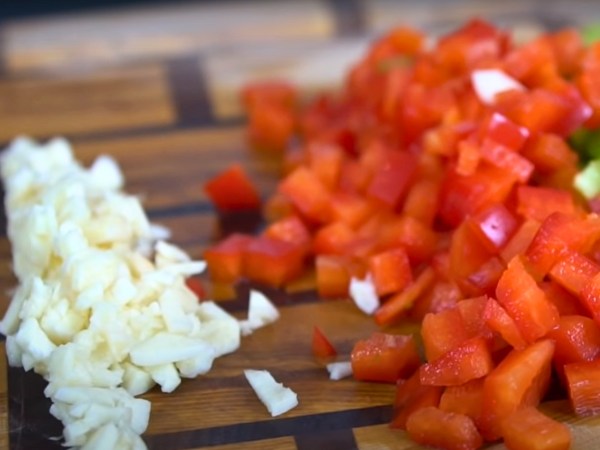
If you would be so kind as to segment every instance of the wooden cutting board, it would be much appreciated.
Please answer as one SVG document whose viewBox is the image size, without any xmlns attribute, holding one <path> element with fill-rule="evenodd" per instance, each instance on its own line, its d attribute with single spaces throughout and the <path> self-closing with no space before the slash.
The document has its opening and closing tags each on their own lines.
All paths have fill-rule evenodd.
<svg viewBox="0 0 600 450">
<path fill-rule="evenodd" d="M 242 162 L 264 197 L 277 183 L 278 165 L 275 158 L 251 152 L 246 147 L 236 91 L 245 80 L 276 76 L 290 78 L 302 84 L 306 93 L 338 83 L 345 69 L 364 49 L 372 35 L 398 22 L 414 23 L 434 34 L 446 31 L 476 13 L 513 28 L 521 39 L 544 30 L 595 19 L 600 11 L 594 2 L 546 2 L 524 1 L 489 2 L 428 0 L 417 2 L 371 1 L 367 2 L 259 2 L 222 5 L 193 5 L 100 13 L 3 24 L 0 48 L 0 142 L 5 142 L 23 132 L 43 139 L 61 133 L 73 141 L 77 158 L 87 164 L 102 152 L 114 156 L 125 170 L 128 192 L 145 195 L 145 205 L 152 220 L 172 228 L 174 241 L 199 259 L 205 247 L 231 231 L 257 232 L 262 223 L 257 215 L 218 217 L 200 189 L 202 182 L 234 162 Z M 348 380 L 329 382 L 327 371 L 312 359 L 310 349 L 312 326 L 319 326 L 347 357 L 354 342 L 376 330 L 375 324 L 346 301 L 319 301 L 313 289 L 311 276 L 279 291 L 243 283 L 235 287 L 210 287 L 225 309 L 241 317 L 245 314 L 249 288 L 260 288 L 279 305 L 282 320 L 244 339 L 240 351 L 217 360 L 210 374 L 185 382 L 170 396 L 154 390 L 144 397 L 152 401 L 152 419 L 145 439 L 153 450 L 233 449 L 332 450 L 417 449 L 402 433 L 388 430 L 394 386 Z M 21 450 L 60 449 L 60 444 L 51 438 L 60 435 L 61 425 L 49 415 L 41 377 L 5 366 L 4 345 L 0 346 L 0 449 Z M 300 406 L 279 418 L 271 418 L 245 381 L 242 371 L 247 368 L 264 369 L 298 393 Z M 600 419 L 576 419 L 565 400 L 556 399 L 543 405 L 545 412 L 570 424 L 574 437 L 573 449 L 588 450 L 600 448 Z M 4 236 L 0 240 L 0 313 L 5 311 L 14 282 L 10 268 L 10 245 Z M 404 324 L 391 331 L 418 334 L 416 325 Z"/>
</svg>

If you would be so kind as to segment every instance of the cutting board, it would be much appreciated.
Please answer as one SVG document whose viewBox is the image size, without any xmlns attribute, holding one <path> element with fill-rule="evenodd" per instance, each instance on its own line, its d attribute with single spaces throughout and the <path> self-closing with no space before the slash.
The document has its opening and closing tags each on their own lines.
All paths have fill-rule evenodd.
<svg viewBox="0 0 600 450">
<path fill-rule="evenodd" d="M 248 150 L 236 92 L 245 80 L 282 76 L 300 83 L 305 94 L 339 83 L 346 68 L 359 56 L 373 36 L 397 22 L 411 22 L 434 34 L 445 32 L 476 13 L 513 28 L 520 40 L 544 30 L 579 23 L 600 13 L 594 2 L 560 2 L 508 1 L 504 2 L 442 1 L 396 2 L 380 0 L 368 2 L 254 2 L 224 5 L 187 5 L 49 18 L 4 24 L 0 52 L 0 142 L 5 142 L 23 132 L 42 139 L 59 134 L 72 139 L 77 159 L 88 165 L 99 153 L 115 156 L 125 172 L 128 192 L 143 195 L 150 219 L 171 228 L 174 242 L 199 259 L 204 248 L 232 231 L 257 232 L 263 224 L 258 213 L 218 217 L 200 188 L 203 182 L 233 162 L 242 162 L 264 198 L 276 186 L 279 167 L 277 158 Z M 240 351 L 219 359 L 207 375 L 185 382 L 169 396 L 154 390 L 143 397 L 152 401 L 152 417 L 145 439 L 153 450 L 186 450 L 210 448 L 216 450 L 282 449 L 339 450 L 418 449 L 402 432 L 392 431 L 387 426 L 392 414 L 393 385 L 328 380 L 327 370 L 311 357 L 310 342 L 313 325 L 322 328 L 340 350 L 342 360 L 347 359 L 353 343 L 376 330 L 376 326 L 347 300 L 321 301 L 314 292 L 314 278 L 309 274 L 281 291 L 243 282 L 235 286 L 209 286 L 210 294 L 237 317 L 244 317 L 250 288 L 262 290 L 279 306 L 281 320 L 243 339 Z M 0 450 L 46 450 L 62 448 L 53 438 L 61 434 L 61 426 L 48 413 L 50 402 L 43 397 L 44 381 L 36 375 L 7 367 L 1 343 L 0 347 Z M 266 369 L 298 394 L 299 406 L 282 416 L 272 419 L 244 379 L 243 369 Z M 573 449 L 590 450 L 600 448 L 600 420 L 576 418 L 557 390 L 542 407 L 551 416 L 568 423 L 574 433 Z M 10 267 L 10 246 L 5 236 L 0 239 L 0 312 L 5 311 L 14 282 Z M 404 323 L 389 331 L 418 334 L 418 326 Z"/>
</svg>

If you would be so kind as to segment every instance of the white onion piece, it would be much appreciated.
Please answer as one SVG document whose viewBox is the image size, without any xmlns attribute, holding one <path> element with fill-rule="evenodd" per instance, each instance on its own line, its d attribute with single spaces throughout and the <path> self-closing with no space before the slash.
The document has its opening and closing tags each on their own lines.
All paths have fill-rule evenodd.
<svg viewBox="0 0 600 450">
<path fill-rule="evenodd" d="M 273 417 L 280 415 L 292 409 L 298 405 L 297 394 L 290 389 L 277 382 L 267 370 L 245 370 L 244 373 L 246 378 L 260 400 L 266 407 Z"/>
<path fill-rule="evenodd" d="M 471 73 L 471 81 L 476 94 L 482 103 L 489 105 L 493 105 L 495 101 L 495 97 L 500 93 L 510 90 L 525 90 L 525 87 L 519 82 L 502 71 L 497 69 L 486 69 L 484 70 L 477 70 Z"/>
<path fill-rule="evenodd" d="M 155 223 L 150 223 L 150 233 L 153 239 L 157 240 L 167 240 L 171 238 L 172 234 L 171 230 L 167 227 L 163 225 Z"/>
<path fill-rule="evenodd" d="M 354 278 L 351 279 L 349 291 L 350 291 L 350 296 L 358 308 L 366 314 L 371 315 L 380 307 L 380 301 L 377 295 L 374 284 L 368 276 L 365 280 L 361 280 Z"/>
<path fill-rule="evenodd" d="M 249 335 L 254 331 L 274 322 L 279 319 L 280 315 L 277 309 L 269 299 L 262 293 L 251 289 L 250 294 L 248 316 L 247 320 L 240 321 L 240 324 L 242 335 Z"/>
<path fill-rule="evenodd" d="M 351 362 L 338 362 L 334 363 L 327 364 L 327 369 L 330 375 L 330 380 L 339 380 L 347 377 L 352 375 L 353 371 L 352 370 Z"/>
<path fill-rule="evenodd" d="M 107 155 L 100 155 L 93 163 L 89 170 L 90 176 L 93 184 L 104 189 L 118 189 L 122 187 L 124 183 L 123 175 L 118 164 L 115 159 Z"/>
</svg>

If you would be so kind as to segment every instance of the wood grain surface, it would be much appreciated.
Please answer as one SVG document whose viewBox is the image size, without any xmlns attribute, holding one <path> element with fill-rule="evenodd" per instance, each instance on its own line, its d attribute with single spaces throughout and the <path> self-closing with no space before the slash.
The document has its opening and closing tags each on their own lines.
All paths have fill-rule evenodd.
<svg viewBox="0 0 600 450">
<path fill-rule="evenodd" d="M 204 181 L 233 162 L 241 162 L 264 196 L 275 187 L 279 169 L 277 160 L 246 149 L 242 114 L 236 91 L 246 81 L 270 77 L 289 78 L 302 85 L 305 95 L 340 84 L 345 72 L 376 34 L 399 22 L 413 23 L 437 36 L 476 14 L 514 29 L 518 39 L 526 39 L 546 29 L 580 24 L 600 18 L 600 5 L 592 0 L 563 2 L 535 0 L 494 2 L 429 0 L 396 2 L 390 0 L 316 1 L 304 2 L 228 2 L 224 4 L 188 4 L 32 19 L 0 25 L 0 143 L 22 132 L 43 139 L 62 133 L 74 142 L 77 157 L 88 165 L 99 153 L 116 156 L 126 175 L 128 191 L 143 196 L 150 218 L 172 229 L 174 242 L 198 258 L 209 244 L 235 229 L 254 233 L 263 225 L 259 214 L 218 217 L 200 187 Z M 360 314 L 347 300 L 320 302 L 314 291 L 314 275 L 309 274 L 281 291 L 245 283 L 234 286 L 208 285 L 210 293 L 235 315 L 244 317 L 250 288 L 261 288 L 280 308 L 282 316 L 279 322 L 244 339 L 240 351 L 217 360 L 211 373 L 185 382 L 170 396 L 153 391 L 144 396 L 153 402 L 151 423 L 145 439 L 152 450 L 256 450 L 260 449 L 301 450 L 404 450 L 421 448 L 387 426 L 392 414 L 393 386 L 349 380 L 330 382 L 326 370 L 312 359 L 309 346 L 312 326 L 320 326 L 341 350 L 341 359 L 347 358 L 353 343 L 377 329 L 372 320 Z M 6 365 L 4 344 L 0 346 L 0 450 L 56 450 L 63 447 L 53 438 L 60 435 L 61 425 L 49 415 L 49 402 L 43 395 L 44 381 L 38 376 Z M 281 417 L 271 418 L 245 381 L 242 372 L 246 368 L 269 369 L 277 379 L 298 392 L 300 406 Z M 568 423 L 574 435 L 573 450 L 600 449 L 600 419 L 576 419 L 564 399 L 544 403 L 545 412 Z M 0 314 L 6 309 L 15 282 L 11 272 L 10 246 L 6 238 L 0 236 Z M 418 327 L 406 323 L 391 331 L 418 334 Z M 0 214 L 0 229 L 5 235 L 5 218 Z M 505 447 L 500 444 L 488 448 L 499 450 Z"/>
<path fill-rule="evenodd" d="M 165 68 L 157 65 L 143 67 L 113 70 L 64 78 L 9 80 L 0 81 L 0 124 L 0 141 L 10 140 L 17 134 L 31 134 L 42 137 L 48 137 L 58 134 L 77 135 L 94 131 L 108 132 L 136 127 L 145 127 L 172 124 L 175 119 L 174 109 L 168 88 Z M 53 115 L 49 121 L 49 114 Z"/>
</svg>

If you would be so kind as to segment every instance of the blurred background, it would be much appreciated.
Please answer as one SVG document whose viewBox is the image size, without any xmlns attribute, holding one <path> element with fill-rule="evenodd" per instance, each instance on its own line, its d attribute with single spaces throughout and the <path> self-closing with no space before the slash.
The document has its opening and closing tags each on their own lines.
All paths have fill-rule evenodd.
<svg viewBox="0 0 600 450">
<path fill-rule="evenodd" d="M 580 27 L 600 19 L 600 3 L 596 0 L 422 0 L 394 1 L 390 0 L 224 1 L 179 2 L 130 0 L 100 0 L 8 1 L 0 1 L 0 143 L 4 143 L 17 134 L 25 132 L 39 138 L 60 134 L 79 139 L 188 127 L 217 126 L 239 122 L 242 114 L 237 101 L 237 90 L 245 81 L 263 78 L 286 78 L 301 84 L 307 94 L 339 83 L 345 71 L 363 52 L 371 39 L 396 24 L 409 23 L 434 35 L 450 31 L 475 14 L 513 30 L 517 40 L 526 40 L 545 30 L 553 30 L 569 26 Z"/>
</svg>

